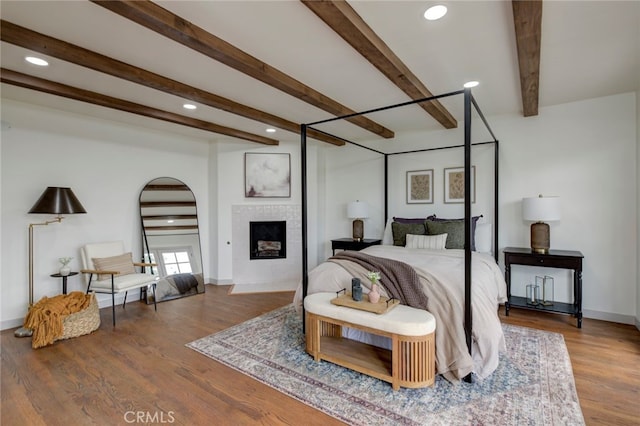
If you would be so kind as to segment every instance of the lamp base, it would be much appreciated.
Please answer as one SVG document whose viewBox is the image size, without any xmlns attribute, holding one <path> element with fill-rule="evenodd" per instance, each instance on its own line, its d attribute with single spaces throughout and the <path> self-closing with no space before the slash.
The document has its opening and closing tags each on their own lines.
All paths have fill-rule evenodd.
<svg viewBox="0 0 640 426">
<path fill-rule="evenodd" d="M 362 241 L 362 240 L 364 236 L 364 231 L 363 220 L 359 219 L 357 219 L 353 221 L 353 240 L 358 242 Z"/>
<path fill-rule="evenodd" d="M 538 222 L 531 225 L 531 248 L 533 252 L 541 254 L 548 254 L 550 246 L 550 228 L 548 224 L 542 222 Z"/>
<path fill-rule="evenodd" d="M 17 329 L 16 329 L 14 333 L 14 336 L 17 337 L 31 337 L 33 334 L 33 330 L 25 327 L 21 327 Z"/>
</svg>

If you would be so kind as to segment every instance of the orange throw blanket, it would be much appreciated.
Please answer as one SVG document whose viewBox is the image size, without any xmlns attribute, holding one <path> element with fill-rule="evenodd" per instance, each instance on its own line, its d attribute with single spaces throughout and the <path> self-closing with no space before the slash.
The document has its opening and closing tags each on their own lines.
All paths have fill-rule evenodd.
<svg viewBox="0 0 640 426">
<path fill-rule="evenodd" d="M 92 296 L 79 291 L 74 291 L 67 295 L 60 295 L 50 298 L 45 296 L 34 305 L 30 309 L 25 320 L 24 326 L 29 329 L 33 330 L 32 346 L 34 349 L 49 345 L 63 335 L 63 322 L 64 318 L 71 314 L 79 312 L 87 308 L 91 301 Z"/>
</svg>

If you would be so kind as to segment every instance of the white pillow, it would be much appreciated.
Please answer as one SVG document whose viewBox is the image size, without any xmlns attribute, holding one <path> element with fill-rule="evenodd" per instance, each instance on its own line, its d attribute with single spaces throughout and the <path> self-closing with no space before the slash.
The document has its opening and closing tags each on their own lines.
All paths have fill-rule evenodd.
<svg viewBox="0 0 640 426">
<path fill-rule="evenodd" d="M 434 235 L 422 235 L 406 234 L 406 248 L 432 249 L 439 250 L 444 250 L 447 238 L 447 234 L 445 232 L 444 234 Z"/>
<path fill-rule="evenodd" d="M 492 251 L 492 223 L 477 223 L 475 233 L 475 247 L 477 252 L 488 253 L 490 254 Z"/>
<path fill-rule="evenodd" d="M 394 244 L 393 237 L 392 226 L 393 218 L 389 218 L 385 227 L 384 233 L 383 234 L 382 245 L 392 245 Z"/>
</svg>

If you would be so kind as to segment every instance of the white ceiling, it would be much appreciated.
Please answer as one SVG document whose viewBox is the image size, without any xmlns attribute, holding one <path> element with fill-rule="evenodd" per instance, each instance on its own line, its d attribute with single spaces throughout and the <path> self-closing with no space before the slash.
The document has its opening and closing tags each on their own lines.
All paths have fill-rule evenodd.
<svg viewBox="0 0 640 426">
<path fill-rule="evenodd" d="M 348 2 L 421 81 L 435 94 L 459 90 L 464 82 L 473 79 L 482 83 L 473 92 L 485 115 L 522 112 L 522 108 L 511 1 L 448 1 L 449 13 L 440 21 L 426 21 L 421 15 L 433 1 L 352 1 Z M 357 111 L 408 101 L 408 97 L 299 1 L 157 1 L 159 5 L 348 107 Z M 328 113 L 243 74 L 88 1 L 11 1 L 1 0 L 0 15 L 4 20 L 179 81 L 298 123 L 307 123 L 331 117 Z M 547 1 L 543 2 L 539 107 L 640 90 L 640 1 Z M 280 140 L 297 140 L 297 134 L 279 129 L 273 136 L 264 132 L 267 125 L 203 105 L 193 113 L 182 109 L 183 99 L 50 57 L 50 67 L 41 68 L 25 63 L 26 50 L 2 41 L 0 62 L 3 68 L 86 89 L 183 115 L 189 116 Z M 70 100 L 2 83 L 2 97 L 211 140 L 222 139 L 219 135 Z M 443 128 L 417 105 L 387 113 L 374 114 L 371 118 L 398 133 Z M 376 139 L 380 138 L 350 123 L 330 127 L 341 136 L 356 139 Z M 461 124 L 462 110 L 460 99 L 446 99 L 441 101 Z"/>
</svg>

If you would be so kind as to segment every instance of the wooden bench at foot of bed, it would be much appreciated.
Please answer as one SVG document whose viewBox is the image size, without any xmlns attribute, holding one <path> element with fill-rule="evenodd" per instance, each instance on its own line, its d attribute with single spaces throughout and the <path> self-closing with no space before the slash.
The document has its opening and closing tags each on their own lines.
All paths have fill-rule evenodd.
<svg viewBox="0 0 640 426">
<path fill-rule="evenodd" d="M 435 343 L 434 336 L 436 324 L 435 319 L 429 312 L 403 305 L 399 305 L 384 314 L 377 314 L 332 304 L 330 300 L 336 297 L 336 293 L 318 293 L 307 296 L 304 300 L 306 320 L 306 350 L 316 361 L 325 360 L 362 373 L 391 383 L 394 390 L 398 390 L 400 386 L 408 388 L 419 388 L 433 385 L 435 378 Z M 390 338 L 392 342 L 392 349 L 388 350 L 342 337 L 342 326 Z"/>
</svg>

